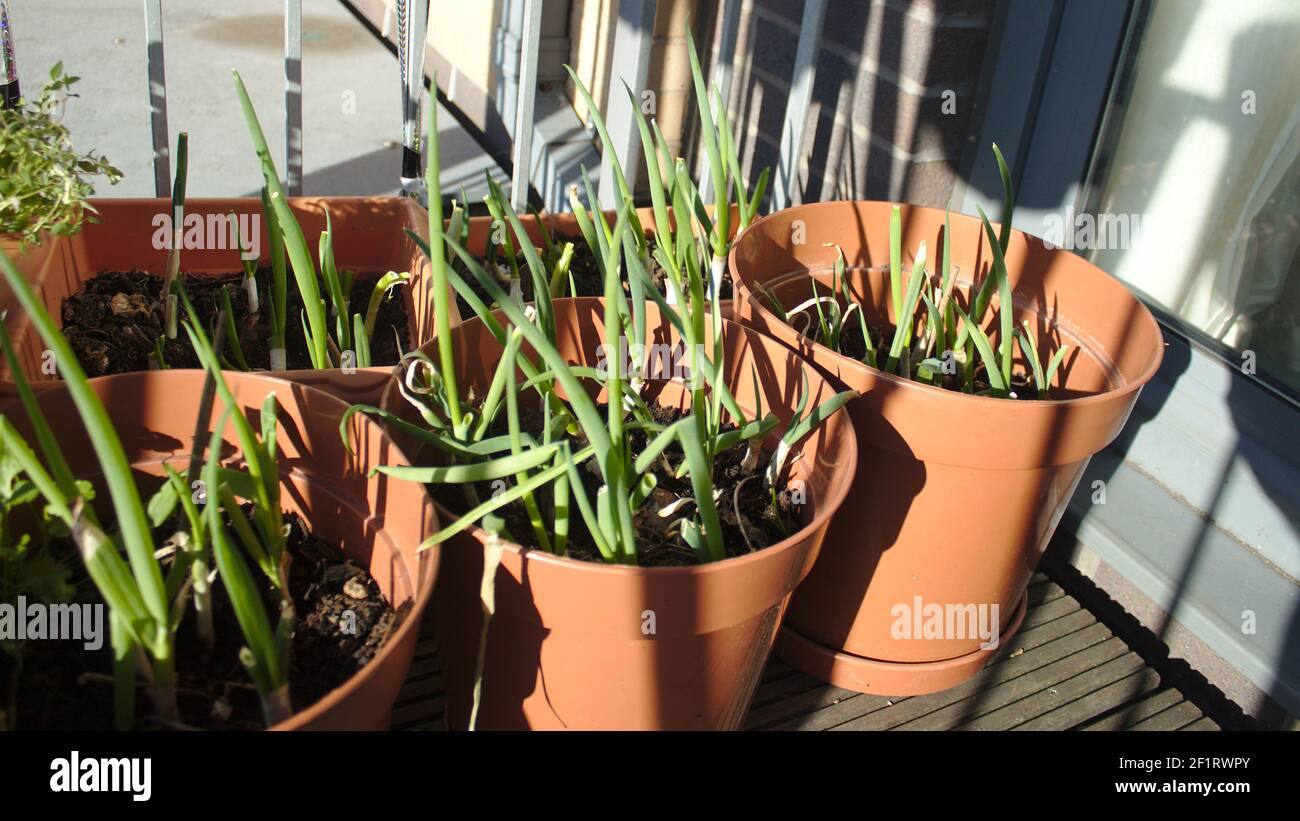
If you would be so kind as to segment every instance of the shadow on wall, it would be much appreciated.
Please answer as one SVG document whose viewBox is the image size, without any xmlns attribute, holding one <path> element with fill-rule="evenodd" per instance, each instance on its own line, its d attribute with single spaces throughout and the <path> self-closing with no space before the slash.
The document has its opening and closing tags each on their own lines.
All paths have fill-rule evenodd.
<svg viewBox="0 0 1300 821">
<path fill-rule="evenodd" d="M 797 172 L 796 203 L 840 199 L 890 199 L 943 208 L 956 181 L 963 153 L 973 149 L 968 137 L 978 132 L 976 99 L 978 83 L 998 6 L 997 2 L 936 2 L 931 20 L 889 4 L 828 0 L 823 33 L 818 49 L 806 137 L 808 156 Z M 803 3 L 754 3 L 742 23 L 730 104 L 738 136 L 740 160 L 754 178 L 762 167 L 777 167 Z"/>
</svg>

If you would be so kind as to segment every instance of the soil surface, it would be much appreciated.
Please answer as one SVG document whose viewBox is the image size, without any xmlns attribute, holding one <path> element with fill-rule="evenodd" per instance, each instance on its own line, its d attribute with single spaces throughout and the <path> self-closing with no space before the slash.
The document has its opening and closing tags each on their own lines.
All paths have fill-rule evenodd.
<svg viewBox="0 0 1300 821">
<path fill-rule="evenodd" d="M 574 250 L 570 268 L 576 293 L 570 293 L 570 284 L 565 281 L 562 296 L 604 296 L 604 285 L 599 263 L 595 254 L 582 237 L 566 237 L 555 235 L 552 241 L 560 248 L 564 242 L 574 242 Z M 652 235 L 647 237 L 647 244 L 650 257 L 651 276 L 658 286 L 661 293 L 668 293 L 665 281 L 666 273 L 654 259 L 655 239 Z M 533 279 L 521 254 L 518 259 L 521 290 L 525 303 L 533 300 Z M 490 306 L 492 302 L 476 278 L 471 275 L 460 260 L 456 260 L 454 267 L 482 300 Z M 721 289 L 721 299 L 732 299 L 733 292 L 730 274 L 728 270 L 723 273 Z M 474 317 L 473 308 L 457 293 L 457 305 L 463 318 Z M 502 255 L 493 262 L 493 257 L 480 257 L 479 261 L 489 271 L 488 263 L 505 265 L 508 274 L 509 270 L 509 260 Z M 625 293 L 628 292 L 626 264 L 624 264 L 623 280 Z M 502 290 L 510 291 L 508 281 L 499 280 Z M 704 270 L 703 276 L 708 277 L 710 271 Z"/>
<path fill-rule="evenodd" d="M 86 281 L 83 291 L 65 298 L 61 313 L 64 331 L 88 377 L 148 370 L 156 342 L 163 333 L 165 311 L 160 300 L 164 278 L 139 271 L 101 273 Z M 228 286 L 242 353 L 251 369 L 269 369 L 270 303 L 271 271 L 262 269 L 257 275 L 261 312 L 250 316 L 241 273 L 197 276 L 183 273 L 182 282 L 212 338 L 221 286 Z M 399 358 L 398 335 L 403 350 L 409 348 L 406 311 L 400 285 L 390 290 L 379 311 L 371 344 L 372 363 L 377 366 L 396 364 Z M 286 359 L 288 369 L 311 369 L 311 363 L 301 323 L 302 302 L 292 278 L 289 283 L 286 317 Z M 178 338 L 164 342 L 164 354 L 168 368 L 197 368 L 201 366 L 183 329 L 178 328 Z M 351 309 L 364 314 L 379 274 L 357 274 L 350 295 Z M 234 360 L 229 343 L 224 353 L 227 363 Z M 183 306 L 179 307 L 178 322 L 186 318 Z M 328 316 L 329 328 L 334 329 L 334 319 Z"/>
<path fill-rule="evenodd" d="M 746 481 L 741 467 L 748 448 L 743 445 L 720 452 L 714 460 L 713 483 L 719 493 L 717 505 L 726 557 L 740 556 L 780 542 L 803 526 L 799 506 L 793 503 L 790 491 L 782 490 L 773 497 L 760 477 L 771 455 L 766 450 L 760 454 L 753 480 Z M 686 566 L 700 563 L 697 554 L 681 536 L 679 527 L 668 527 L 673 520 L 698 513 L 691 501 L 666 518 L 655 513 L 678 499 L 694 499 L 695 495 L 688 473 L 677 479 L 674 473 L 685 457 L 675 442 L 651 469 L 658 482 L 652 498 L 646 502 L 636 520 L 638 552 L 637 559 L 639 566 Z M 497 512 L 506 521 L 508 539 L 529 548 L 541 548 L 521 500 Z M 578 560 L 604 563 L 579 512 L 573 506 L 567 555 Z M 450 510 L 463 513 L 471 508 L 464 486 L 444 484 L 428 486 L 438 501 Z M 578 469 L 591 501 L 603 483 L 591 459 Z M 683 417 L 683 411 L 654 404 L 649 407 L 656 422 L 667 426 Z M 547 526 L 553 521 L 553 497 L 549 485 L 535 495 Z M 525 411 L 521 413 L 521 428 L 539 437 L 543 426 L 540 413 Z M 637 430 L 631 435 L 634 457 L 645 449 L 649 437 Z M 492 483 L 479 483 L 473 488 L 480 500 L 492 496 Z M 504 418 L 492 428 L 493 435 L 506 433 Z M 734 425 L 725 424 L 723 430 L 734 429 Z"/>
<path fill-rule="evenodd" d="M 402 618 L 385 600 L 367 570 L 346 558 L 340 549 L 310 534 L 299 517 L 287 513 L 291 562 L 289 586 L 297 619 L 290 652 L 290 699 L 297 713 L 347 681 L 372 659 Z M 105 646 L 95 651 L 85 650 L 83 641 L 25 641 L 20 668 L 10 654 L 0 653 L 0 705 L 16 704 L 17 729 L 62 730 L 113 729 L 112 657 L 105 614 L 102 635 Z M 202 652 L 196 636 L 193 605 L 189 605 L 176 637 L 179 725 L 166 725 L 155 718 L 153 704 L 143 684 L 137 687 L 136 729 L 172 729 L 255 730 L 264 728 L 260 699 L 237 655 L 245 642 L 223 585 L 218 578 L 212 586 L 215 643 L 209 655 Z M 98 604 L 102 601 L 80 564 L 70 539 L 53 540 L 51 548 L 72 571 L 79 602 Z M 277 621 L 279 597 L 266 577 L 250 561 L 250 569 L 263 584 L 263 596 L 273 629 Z M 155 530 L 156 543 L 164 545 L 171 533 Z"/>
</svg>

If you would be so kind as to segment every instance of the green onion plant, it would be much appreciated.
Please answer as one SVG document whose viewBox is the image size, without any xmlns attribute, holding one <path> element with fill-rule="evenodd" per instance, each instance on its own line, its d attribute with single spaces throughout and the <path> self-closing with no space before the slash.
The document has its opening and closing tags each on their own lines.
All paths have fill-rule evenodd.
<svg viewBox="0 0 1300 821">
<path fill-rule="evenodd" d="M 178 136 L 176 152 L 176 166 L 172 195 L 172 240 L 169 252 L 167 269 L 161 294 L 164 302 L 164 323 L 165 333 L 168 339 L 174 339 L 177 335 L 176 320 L 177 302 L 173 287 L 179 274 L 181 249 L 183 244 L 183 222 L 188 160 L 188 134 L 182 131 Z"/>
<path fill-rule="evenodd" d="M 1013 372 L 1016 339 L 1028 367 L 1035 397 L 1049 399 L 1052 382 L 1070 347 L 1062 343 L 1045 362 L 1028 321 L 1020 329 L 1014 326 L 1014 299 L 1004 256 L 1010 240 L 1015 198 L 1008 167 L 997 144 L 992 145 L 1004 188 L 1001 230 L 996 232 L 982 208 L 977 208 L 992 256 L 989 273 L 975 288 L 966 311 L 954 294 L 955 278 L 950 259 L 950 224 L 946 215 L 938 274 L 930 270 L 924 241 L 914 254 L 911 275 L 903 279 L 900 207 L 895 206 L 890 215 L 889 302 L 895 326 L 886 350 L 876 351 L 861 304 L 852 297 L 845 278 L 843 252 L 838 251 L 831 293 L 819 294 L 816 280 L 810 278 L 812 297 L 791 307 L 783 306 L 771 288 L 760 288 L 760 296 L 786 321 L 811 340 L 842 353 L 850 315 L 857 313 L 856 328 L 865 344 L 865 352 L 855 352 L 867 365 L 922 382 L 1000 398 L 1020 398 L 1022 379 Z M 986 331 L 981 325 L 997 293 L 996 333 Z"/>
<path fill-rule="evenodd" d="M 267 226 L 268 246 L 272 276 L 272 287 L 269 295 L 271 303 L 271 332 L 269 341 L 270 355 L 270 371 L 286 370 L 287 299 L 288 291 L 284 239 L 277 220 L 276 210 L 271 205 L 269 189 L 264 185 L 261 190 L 262 209 Z"/>
<path fill-rule="evenodd" d="M 200 499 L 191 494 L 199 453 L 184 474 L 166 464 L 166 483 L 146 502 L 142 499 L 121 441 L 65 337 L 8 256 L 0 255 L 0 268 L 15 297 L 51 351 L 91 441 L 112 506 L 116 532 L 110 537 L 90 503 L 94 497 L 88 484 L 76 479 L 18 364 L 6 332 L 0 335 L 21 405 L 38 444 L 35 451 L 8 419 L 0 415 L 0 464 L 20 470 L 44 502 L 46 515 L 70 534 L 93 583 L 109 609 L 110 638 L 114 656 L 115 722 L 122 730 L 133 725 L 137 673 L 146 681 L 158 720 L 171 727 L 178 722 L 175 671 L 175 636 L 185 612 L 194 607 L 199 641 L 209 652 L 212 644 L 211 598 L 207 583 L 213 560 L 231 601 L 247 646 L 239 655 L 261 696 L 268 725 L 289 716 L 290 706 L 287 684 L 288 648 L 294 617 L 288 594 L 287 529 L 280 504 L 276 441 L 276 402 L 272 393 L 261 409 L 261 429 L 257 432 L 241 412 L 221 371 L 218 358 L 182 285 L 175 288 L 190 318 L 182 324 L 225 407 L 222 421 L 212 430 Z M 278 624 L 272 629 L 245 554 L 280 594 Z M 228 421 L 234 426 L 243 454 L 244 470 L 221 467 L 221 433 Z M 157 551 L 155 532 L 174 526 L 173 551 Z M 252 503 L 252 514 L 245 513 L 238 499 Z M 207 431 L 207 419 L 199 418 L 199 430 Z"/>
<path fill-rule="evenodd" d="M 638 130 L 654 217 L 655 252 L 650 253 L 646 236 L 635 223 L 630 230 L 641 266 L 650 269 L 651 258 L 660 265 L 667 281 L 662 293 L 672 306 L 686 289 L 686 253 L 698 257 L 691 263 L 706 273 L 706 295 L 711 299 L 718 298 L 730 245 L 732 210 L 737 212 L 737 228 L 744 231 L 756 218 L 767 191 L 770 169 L 763 169 L 752 189 L 745 178 L 739 160 L 737 144 L 720 91 L 715 88 L 710 95 L 687 19 L 685 26 L 696 110 L 700 120 L 711 191 L 716 205 L 710 213 L 696 183 L 690 179 L 684 159 L 673 159 L 658 124 L 646 117 L 634 90 L 624 85 Z M 607 167 L 617 184 L 620 200 L 631 199 L 632 191 L 594 99 L 573 68 L 565 66 L 586 106 L 603 146 Z M 591 211 L 586 221 L 580 215 L 589 214 L 574 190 L 570 192 L 570 205 L 578 216 L 583 235 L 598 260 L 602 258 L 599 247 L 603 238 L 593 230 L 602 226 L 604 243 L 609 241 L 610 228 L 584 170 L 584 188 Z"/>
<path fill-rule="evenodd" d="M 656 288 L 640 254 L 642 235 L 629 197 L 624 196 L 612 228 L 598 208 L 578 207 L 578 223 L 595 250 L 604 284 L 605 358 L 599 367 L 573 365 L 559 351 L 549 284 L 554 279 L 508 201 L 494 191 L 494 205 L 514 233 L 514 245 L 534 285 L 535 303 L 526 306 L 509 295 L 507 287 L 443 225 L 436 150 L 431 148 L 426 180 L 430 206 L 429 243 L 412 236 L 430 258 L 437 321 L 437 360 L 417 350 L 404 357 L 398 372 L 400 393 L 418 410 L 423 425 L 373 406 L 352 405 L 339 428 L 347 445 L 347 421 L 355 412 L 374 415 L 435 449 L 441 456 L 438 465 L 376 468 L 395 478 L 462 488 L 467 512 L 423 542 L 426 549 L 479 522 L 516 541 L 526 538 L 548 551 L 564 556 L 579 525 L 605 562 L 635 565 L 639 533 L 650 521 L 680 534 L 700 562 L 723 560 L 722 520 L 743 517 L 733 500 L 716 497 L 713 472 L 716 455 L 730 448 L 747 447 L 745 463 L 753 477 L 779 492 L 790 451 L 814 426 L 856 394 L 840 393 L 806 414 L 807 379 L 798 416 L 789 424 L 767 469 L 759 465 L 760 442 L 780 424 L 774 412 L 745 413 L 727 387 L 720 317 L 707 292 L 706 272 L 695 249 L 704 239 L 696 220 L 684 220 L 672 242 L 661 244 L 656 253 L 681 268 L 681 280 L 668 280 L 680 311 Z M 637 389 L 651 375 L 643 370 L 647 346 L 646 307 L 653 300 L 682 338 L 689 366 L 690 413 L 668 425 L 657 420 Z M 454 366 L 450 330 L 444 323 L 447 284 L 467 302 L 503 348 L 486 392 L 472 398 L 462 392 Z M 656 494 L 656 469 L 664 465 L 693 486 L 689 501 Z M 698 201 L 698 194 L 679 160 L 674 190 L 680 203 Z M 542 415 L 539 429 L 525 430 L 521 409 L 524 396 L 533 396 Z M 509 532 L 502 509 L 518 503 L 525 532 Z M 506 488 L 482 498 L 477 483 L 503 481 Z M 602 407 L 587 391 L 593 382 L 609 397 Z M 598 488 L 590 492 L 585 477 L 598 476 Z M 430 100 L 430 134 L 437 134 Z M 488 297 L 484 301 L 471 285 L 471 278 Z M 457 258 L 465 276 L 449 263 Z"/>
<path fill-rule="evenodd" d="M 319 272 L 313 261 L 306 237 L 288 202 L 253 104 L 237 71 L 232 71 L 237 92 L 263 176 L 263 201 L 268 223 L 273 277 L 272 370 L 283 369 L 287 290 L 284 256 L 287 255 L 304 308 L 301 321 L 312 368 L 322 369 L 352 365 L 366 367 L 371 364 L 370 349 L 374 327 L 369 309 L 373 306 L 377 316 L 376 298 L 381 300 L 396 286 L 409 280 L 409 273 L 382 278 L 372 294 L 365 314 L 353 313 L 349 302 L 355 273 L 338 269 L 334 255 L 332 218 L 326 209 L 326 228 L 318 238 Z M 330 317 L 334 321 L 331 334 Z"/>
</svg>

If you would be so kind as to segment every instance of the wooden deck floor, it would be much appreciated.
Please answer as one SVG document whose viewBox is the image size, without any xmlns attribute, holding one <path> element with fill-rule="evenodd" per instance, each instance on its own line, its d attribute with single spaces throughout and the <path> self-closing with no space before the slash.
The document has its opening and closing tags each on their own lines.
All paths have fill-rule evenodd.
<svg viewBox="0 0 1300 821">
<path fill-rule="evenodd" d="M 1220 726 L 1064 589 L 1041 573 L 1031 582 L 1029 608 L 1022 629 L 976 678 L 961 686 L 933 695 L 903 698 L 864 695 L 825 684 L 774 659 L 767 668 L 745 726 L 758 730 L 994 730 L 1017 729 L 1060 730 L 1217 730 Z M 442 678 L 432 632 L 426 624 L 412 668 L 394 711 L 393 726 L 397 729 L 441 729 L 443 725 Z"/>
</svg>

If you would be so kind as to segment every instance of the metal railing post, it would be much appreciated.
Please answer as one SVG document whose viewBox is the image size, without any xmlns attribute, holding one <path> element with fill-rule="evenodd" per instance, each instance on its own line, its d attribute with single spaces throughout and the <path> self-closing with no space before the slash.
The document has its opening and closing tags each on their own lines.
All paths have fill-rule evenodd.
<svg viewBox="0 0 1300 821">
<path fill-rule="evenodd" d="M 531 177 L 531 152 L 536 92 L 538 55 L 540 42 L 542 0 L 525 0 L 524 22 L 518 81 L 518 97 L 513 138 L 511 195 L 512 208 L 517 212 L 522 212 L 527 208 Z"/>
<path fill-rule="evenodd" d="M 148 76 L 154 174 L 155 180 L 155 197 L 166 197 L 170 196 L 171 178 L 169 158 L 169 136 L 167 118 L 166 83 L 165 78 L 161 0 L 143 0 L 146 27 L 147 69 Z"/>
<path fill-rule="evenodd" d="M 635 173 L 641 153 L 639 137 L 631 102 L 622 86 L 625 80 L 635 95 L 645 91 L 648 83 L 651 49 L 657 0 L 620 0 L 616 25 L 609 84 L 606 94 L 606 121 L 613 146 L 603 146 L 603 152 L 615 151 L 630 186 L 636 186 Z M 619 190 L 605 163 L 601 165 L 599 196 L 604 207 L 621 207 Z"/>
<path fill-rule="evenodd" d="M 421 114 L 424 91 L 424 62 L 427 25 L 427 0 L 399 0 L 396 8 L 398 31 L 397 39 L 399 71 L 402 90 L 402 142 L 401 191 L 417 198 L 423 189 L 421 174 L 422 122 Z M 429 139 L 437 139 L 437 134 L 430 134 Z"/>
<path fill-rule="evenodd" d="M 0 107 L 13 108 L 17 106 L 21 94 L 13 43 L 13 35 L 9 15 L 8 0 L 0 0 Z"/>
<path fill-rule="evenodd" d="M 780 159 L 777 165 L 775 183 L 773 187 L 773 210 L 781 210 L 793 202 L 797 194 L 798 163 L 802 157 L 805 138 L 807 114 L 811 101 L 816 69 L 816 45 L 822 31 L 826 4 L 825 0 L 806 0 L 804 7 L 791 83 L 791 93 L 788 99 L 780 146 Z"/>
<path fill-rule="evenodd" d="M 302 70 L 302 37 L 301 0 L 285 0 L 285 145 L 286 189 L 290 196 L 302 195 L 303 159 Z"/>
</svg>

